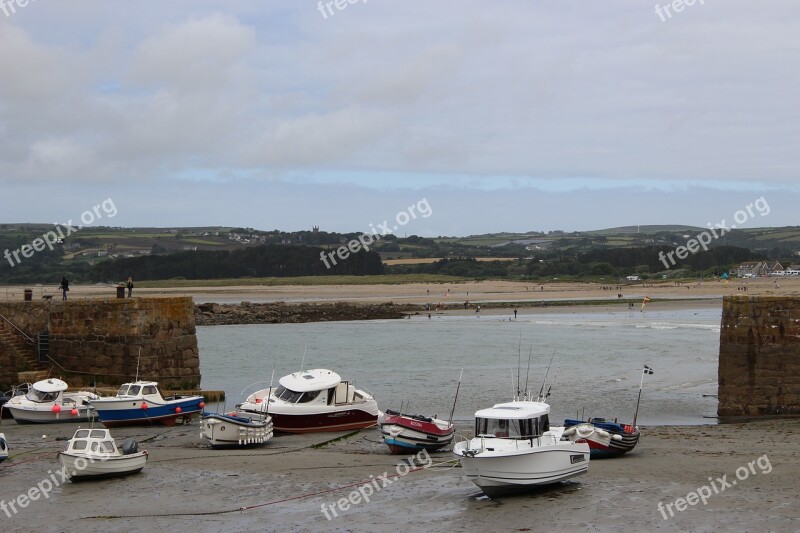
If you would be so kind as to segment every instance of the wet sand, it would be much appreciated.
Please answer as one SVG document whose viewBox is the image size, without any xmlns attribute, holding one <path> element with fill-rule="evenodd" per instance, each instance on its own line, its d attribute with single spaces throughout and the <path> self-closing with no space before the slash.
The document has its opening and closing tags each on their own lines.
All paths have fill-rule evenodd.
<svg viewBox="0 0 800 533">
<path fill-rule="evenodd" d="M 530 493 L 493 500 L 486 497 L 453 466 L 451 453 L 430 454 L 434 465 L 398 477 L 363 501 L 327 519 L 320 508 L 347 497 L 360 481 L 369 481 L 387 472 L 393 477 L 405 457 L 389 455 L 376 428 L 365 430 L 320 448 L 310 447 L 345 434 L 321 434 L 276 437 L 261 449 L 210 450 L 199 437 L 198 423 L 172 428 L 131 428 L 114 430 L 118 441 L 134 435 L 151 454 L 143 473 L 124 478 L 75 484 L 67 482 L 55 488 L 47 500 L 34 501 L 11 518 L 0 512 L 1 531 L 235 531 L 597 531 L 644 530 L 687 531 L 797 531 L 800 527 L 796 482 L 800 469 L 796 439 L 800 434 L 800 418 L 709 426 L 666 426 L 642 428 L 642 440 L 632 453 L 622 458 L 592 461 L 587 476 Z M 9 502 L 61 468 L 55 455 L 66 443 L 55 439 L 70 437 L 78 425 L 20 426 L 6 419 L 0 427 L 11 443 L 12 459 L 0 465 L 0 499 Z M 731 486 L 684 510 L 665 520 L 657 505 L 670 503 L 724 475 Z M 767 454 L 748 474 L 746 479 L 736 480 L 737 469 Z M 462 426 L 460 433 L 468 436 L 470 429 Z"/>
</svg>

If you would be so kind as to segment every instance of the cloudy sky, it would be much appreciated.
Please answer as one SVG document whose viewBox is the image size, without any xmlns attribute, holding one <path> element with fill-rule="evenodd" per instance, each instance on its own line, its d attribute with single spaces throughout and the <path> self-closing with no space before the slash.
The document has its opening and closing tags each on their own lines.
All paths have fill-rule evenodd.
<svg viewBox="0 0 800 533">
<path fill-rule="evenodd" d="M 425 198 L 434 214 L 410 222 L 401 232 L 434 236 L 554 229 L 581 230 L 633 224 L 694 224 L 722 221 L 763 195 L 771 210 L 748 221 L 751 226 L 800 225 L 800 4 L 795 0 L 700 0 L 678 12 L 656 13 L 653 1 L 377 0 L 331 3 L 312 0 L 137 0 L 29 0 L 3 0 L 0 15 L 0 222 L 56 222 L 74 218 L 109 197 L 119 210 L 110 226 L 224 225 L 293 230 L 316 226 L 335 231 L 364 231 Z"/>
</svg>

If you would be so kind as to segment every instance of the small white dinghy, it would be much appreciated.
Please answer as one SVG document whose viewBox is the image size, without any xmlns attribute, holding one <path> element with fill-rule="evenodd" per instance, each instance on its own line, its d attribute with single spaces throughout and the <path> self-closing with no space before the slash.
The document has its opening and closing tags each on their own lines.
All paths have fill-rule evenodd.
<svg viewBox="0 0 800 533">
<path fill-rule="evenodd" d="M 108 429 L 78 429 L 70 440 L 66 450 L 59 453 L 59 458 L 69 479 L 75 481 L 123 476 L 136 473 L 142 470 L 146 463 L 148 455 L 146 451 L 139 451 L 137 442 L 132 439 L 126 439 L 121 448 L 118 448 Z"/>
<path fill-rule="evenodd" d="M 201 437 L 209 441 L 212 447 L 254 446 L 263 445 L 273 437 L 273 424 L 272 419 L 269 415 L 237 411 L 225 414 L 217 413 L 204 413 L 201 420 Z"/>
</svg>

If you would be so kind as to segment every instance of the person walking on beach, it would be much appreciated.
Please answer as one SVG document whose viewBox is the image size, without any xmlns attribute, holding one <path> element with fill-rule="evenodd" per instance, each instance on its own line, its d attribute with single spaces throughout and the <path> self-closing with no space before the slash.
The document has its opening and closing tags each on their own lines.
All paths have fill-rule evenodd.
<svg viewBox="0 0 800 533">
<path fill-rule="evenodd" d="M 516 320 L 517 316 L 517 309 L 515 309 L 513 310 L 514 314 L 514 317 Z"/>
<path fill-rule="evenodd" d="M 69 290 L 69 282 L 67 278 L 66 277 L 62 277 L 61 284 L 58 289 L 59 290 L 63 291 L 63 295 L 62 299 L 67 301 L 67 293 Z"/>
<path fill-rule="evenodd" d="M 128 291 L 128 297 L 131 298 L 132 296 L 132 291 L 134 287 L 133 280 L 132 282 L 132 277 L 129 277 L 126 284 Z"/>
</svg>

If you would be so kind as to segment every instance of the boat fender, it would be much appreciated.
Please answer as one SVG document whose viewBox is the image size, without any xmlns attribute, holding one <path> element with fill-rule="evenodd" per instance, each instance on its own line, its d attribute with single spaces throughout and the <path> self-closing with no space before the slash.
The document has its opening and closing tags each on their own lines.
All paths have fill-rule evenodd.
<svg viewBox="0 0 800 533">
<path fill-rule="evenodd" d="M 623 439 L 623 437 L 622 436 L 618 434 L 613 434 L 611 438 L 616 441 L 622 441 Z"/>
</svg>

